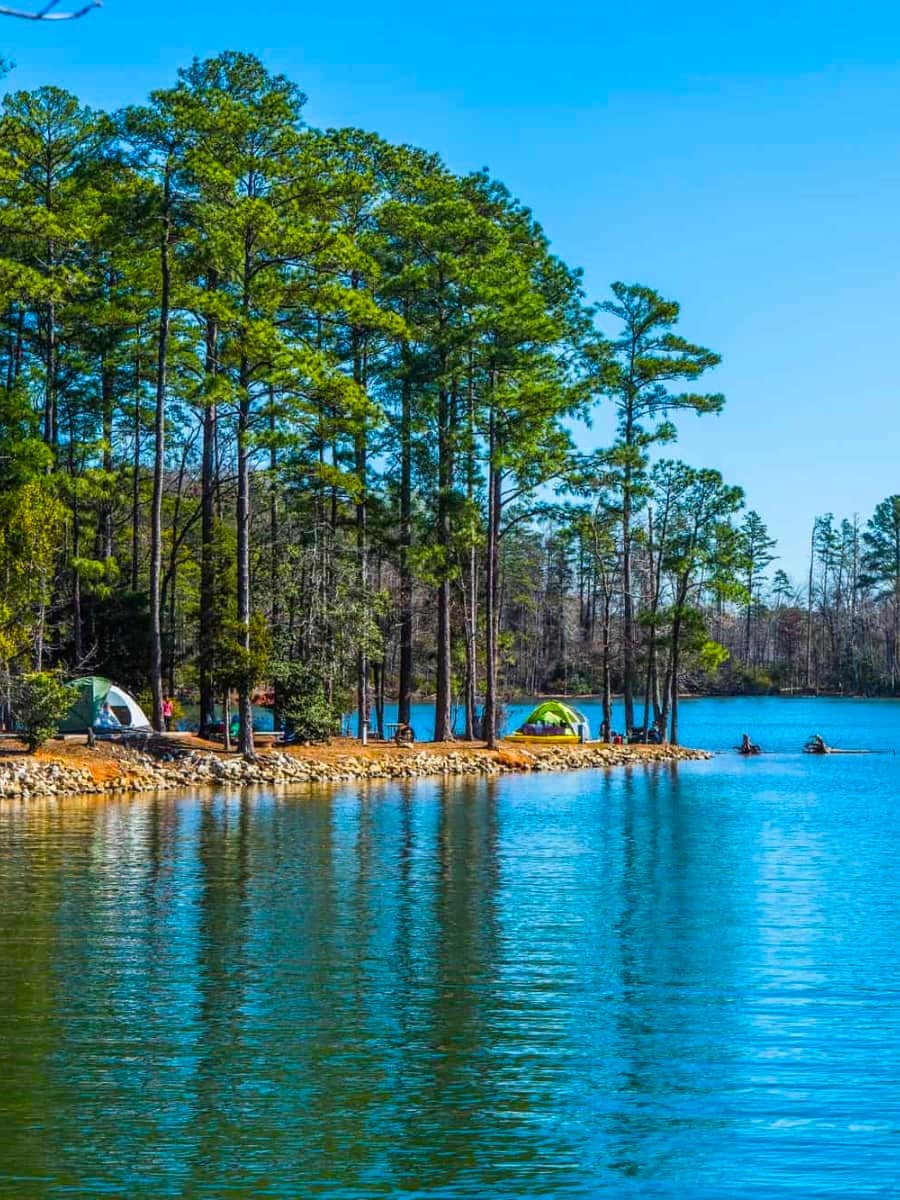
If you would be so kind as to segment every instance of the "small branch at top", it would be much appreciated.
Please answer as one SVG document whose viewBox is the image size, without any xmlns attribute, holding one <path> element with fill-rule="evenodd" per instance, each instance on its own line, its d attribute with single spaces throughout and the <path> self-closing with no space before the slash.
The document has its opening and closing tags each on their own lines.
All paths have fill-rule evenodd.
<svg viewBox="0 0 900 1200">
<path fill-rule="evenodd" d="M 78 19 L 94 8 L 102 6 L 102 0 L 94 0 L 77 11 L 71 12 L 57 13 L 52 11 L 60 0 L 50 0 L 43 8 L 36 12 L 10 8 L 4 5 L 0 5 L 0 16 L 5 16 L 37 21 L 48 21 Z"/>
</svg>

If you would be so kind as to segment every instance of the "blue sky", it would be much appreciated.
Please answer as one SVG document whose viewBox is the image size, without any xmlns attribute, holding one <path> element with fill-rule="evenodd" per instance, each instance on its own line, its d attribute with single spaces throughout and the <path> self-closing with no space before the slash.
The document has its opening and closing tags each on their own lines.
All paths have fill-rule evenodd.
<svg viewBox="0 0 900 1200">
<path fill-rule="evenodd" d="M 887 2 L 726 5 L 704 1 L 676 5 L 648 0 L 639 8 L 568 0 L 552 5 L 461 2 L 451 6 L 341 4 L 318 6 L 203 0 L 187 3 L 110 0 L 80 22 L 49 25 L 4 20 L 0 26 L 0 53 L 17 63 L 6 86 L 27 88 L 52 81 L 95 106 L 116 107 L 172 82 L 178 65 L 229 47 L 252 51 L 299 82 L 309 95 L 308 120 L 317 125 L 356 125 L 438 151 L 458 171 L 486 166 L 535 211 L 563 259 L 584 268 L 589 293 L 601 299 L 612 279 L 645 282 L 683 303 L 682 333 L 721 352 L 725 361 L 708 383 L 729 397 L 722 417 L 682 420 L 678 454 L 740 483 L 779 539 L 781 563 L 796 578 L 803 574 L 812 516 L 825 511 L 867 517 L 881 498 L 899 490 L 894 352 L 900 315 L 900 160 L 898 153 L 900 8 Z"/>
</svg>

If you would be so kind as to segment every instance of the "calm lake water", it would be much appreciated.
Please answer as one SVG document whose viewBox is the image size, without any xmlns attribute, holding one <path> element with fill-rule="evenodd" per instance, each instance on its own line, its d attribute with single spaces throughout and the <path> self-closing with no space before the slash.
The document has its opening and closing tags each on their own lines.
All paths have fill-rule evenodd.
<svg viewBox="0 0 900 1200">
<path fill-rule="evenodd" d="M 876 701 L 696 701 L 684 705 L 684 740 L 724 750 L 745 730 L 775 753 L 753 761 L 722 754 L 709 763 L 491 780 L 97 801 L 0 803 L 0 1194 L 4 1197 L 404 1198 L 896 1196 L 900 1190 L 900 757 L 900 705 Z M 796 752 L 814 730 L 838 744 L 883 750 L 869 757 L 810 758 Z"/>
<path fill-rule="evenodd" d="M 746 731 L 767 751 L 798 751 L 811 733 L 818 732 L 835 745 L 900 750 L 900 705 L 895 701 L 866 701 L 845 699 L 779 698 L 742 698 L 681 700 L 679 708 L 680 741 L 712 750 L 730 750 L 739 743 L 741 733 Z M 411 720 L 418 741 L 429 740 L 433 733 L 434 707 L 428 704 L 413 704 Z M 598 736 L 602 720 L 602 709 L 599 701 L 573 698 L 566 702 L 587 716 L 593 736 Z M 524 700 L 506 706 L 505 732 L 512 732 L 526 720 L 538 701 Z M 613 728 L 621 732 L 625 724 L 621 701 L 613 704 Z M 259 709 L 258 728 L 272 727 L 272 710 Z M 397 705 L 386 705 L 385 722 L 396 721 Z M 464 715 L 460 709 L 455 715 L 455 726 L 460 733 L 464 727 Z M 354 716 L 344 719 L 355 734 L 357 721 Z M 643 707 L 638 706 L 635 719 L 643 721 Z"/>
</svg>

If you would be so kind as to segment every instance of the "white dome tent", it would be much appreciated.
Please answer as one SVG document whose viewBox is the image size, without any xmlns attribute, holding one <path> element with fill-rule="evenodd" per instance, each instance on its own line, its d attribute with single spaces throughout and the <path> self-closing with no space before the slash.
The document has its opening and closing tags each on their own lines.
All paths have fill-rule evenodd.
<svg viewBox="0 0 900 1200">
<path fill-rule="evenodd" d="M 147 730 L 151 728 L 150 722 L 135 698 L 123 689 L 113 685 L 107 694 L 107 702 L 112 712 L 122 726 L 130 728 Z"/>
<path fill-rule="evenodd" d="M 71 687 L 77 691 L 77 696 L 64 720 L 60 723 L 59 731 L 63 733 L 86 732 L 90 730 L 109 732 L 118 729 L 141 731 L 151 731 L 150 722 L 135 698 L 123 688 L 102 677 L 84 677 L 73 681 Z"/>
</svg>

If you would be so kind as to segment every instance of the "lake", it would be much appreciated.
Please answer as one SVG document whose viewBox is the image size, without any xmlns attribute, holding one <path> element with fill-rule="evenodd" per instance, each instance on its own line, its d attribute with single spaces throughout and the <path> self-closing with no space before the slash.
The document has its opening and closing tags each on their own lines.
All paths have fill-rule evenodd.
<svg viewBox="0 0 900 1200">
<path fill-rule="evenodd" d="M 878 749 L 900 749 L 900 704 L 896 701 L 817 698 L 738 697 L 707 699 L 682 699 L 678 709 L 681 742 L 713 750 L 730 750 L 738 744 L 745 729 L 767 751 L 797 751 L 811 733 L 820 732 L 830 744 Z M 411 706 L 411 723 L 420 742 L 433 736 L 434 705 L 418 703 Z M 603 718 L 600 700 L 572 698 L 564 701 L 587 716 L 593 736 L 598 736 Z M 506 705 L 505 732 L 512 732 L 524 722 L 538 701 L 528 699 Z M 615 701 L 612 711 L 613 730 L 623 731 L 625 723 L 621 700 Z M 272 710 L 259 710 L 259 729 L 272 727 Z M 385 707 L 385 722 L 396 721 L 397 706 L 391 703 Z M 461 709 L 455 713 L 455 727 L 460 733 L 465 725 Z M 356 716 L 345 718 L 355 734 Z M 643 707 L 636 707 L 636 720 L 643 721 Z"/>
<path fill-rule="evenodd" d="M 900 757 L 900 704 L 873 700 L 693 700 L 683 705 L 684 742 L 725 751 L 746 731 L 772 753 L 749 761 L 724 752 L 708 762 L 598 772 L 110 800 L 0 803 L 0 1197 L 42 1197 L 368 1198 L 685 1197 L 859 1197 L 896 1195 L 900 1178 Z M 836 744 L 882 751 L 866 757 L 808 757 L 797 752 L 812 731 Z"/>
</svg>

